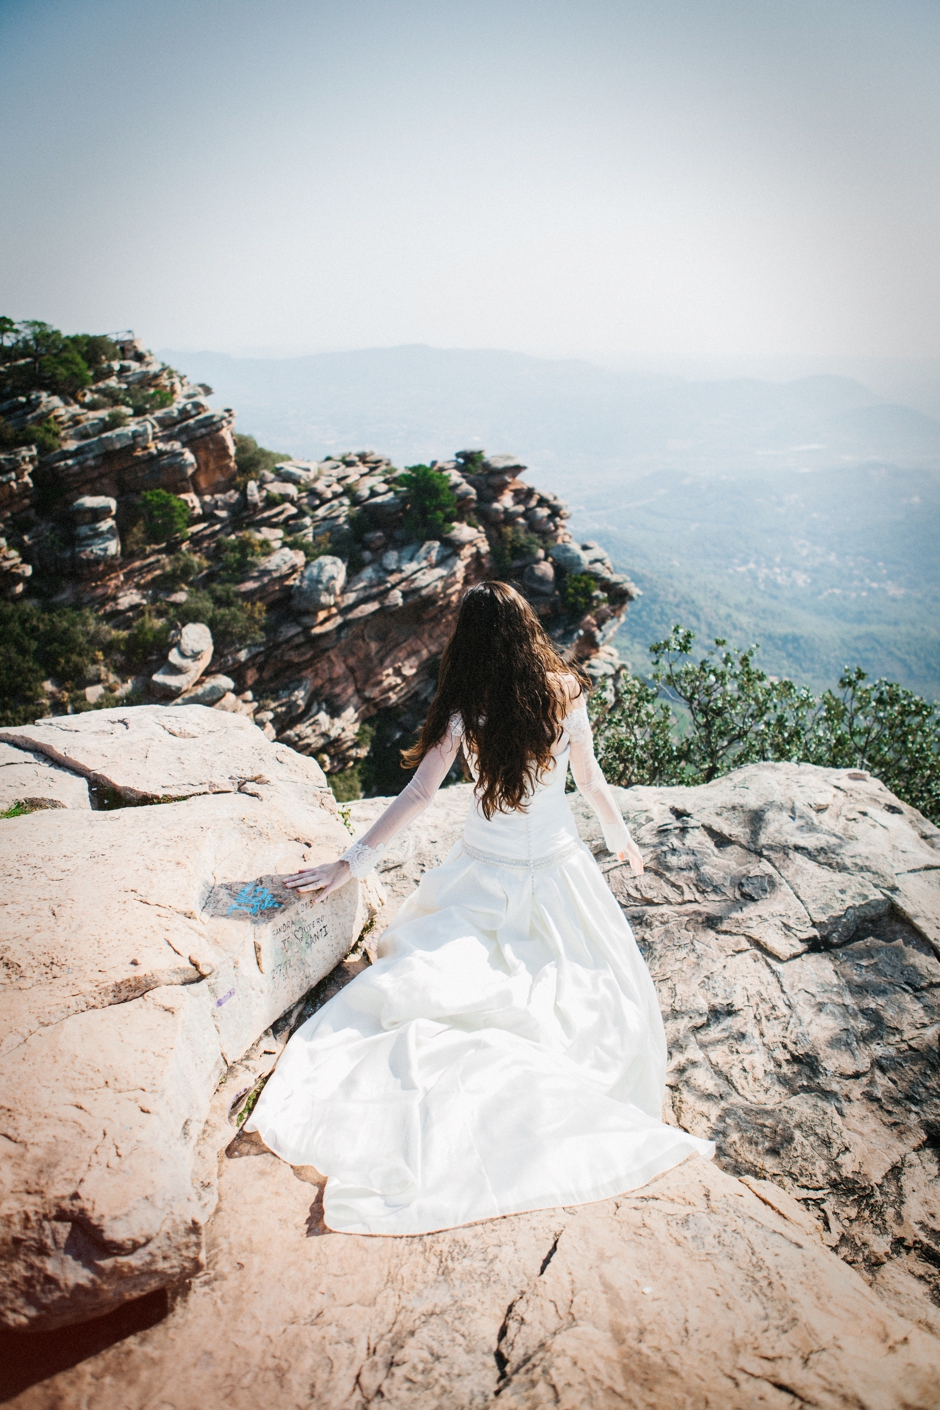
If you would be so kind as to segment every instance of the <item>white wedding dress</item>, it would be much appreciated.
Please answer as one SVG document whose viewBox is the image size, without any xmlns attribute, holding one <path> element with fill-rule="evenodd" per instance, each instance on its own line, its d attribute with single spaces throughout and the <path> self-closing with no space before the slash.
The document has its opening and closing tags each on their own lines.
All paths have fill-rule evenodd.
<svg viewBox="0 0 940 1410">
<path fill-rule="evenodd" d="M 324 1220 L 332 1230 L 373 1235 L 412 1235 L 528 1210 L 594 1201 L 638 1187 L 694 1152 L 710 1157 L 713 1145 L 661 1121 L 666 1059 L 664 1030 L 654 987 L 627 923 L 589 849 L 580 841 L 565 793 L 569 756 L 576 784 L 597 812 L 609 850 L 622 852 L 630 836 L 594 757 L 588 715 L 582 704 L 568 714 L 551 769 L 536 787 L 526 810 L 486 817 L 472 806 L 461 838 L 442 865 L 426 873 L 380 941 L 377 960 L 299 1028 L 289 1042 L 248 1121 L 272 1151 L 293 1165 L 312 1165 L 325 1175 Z M 412 781 L 347 856 L 354 874 L 366 875 L 394 834 L 428 805 L 456 758 L 461 732 L 457 719 L 440 745 L 426 755 Z"/>
</svg>

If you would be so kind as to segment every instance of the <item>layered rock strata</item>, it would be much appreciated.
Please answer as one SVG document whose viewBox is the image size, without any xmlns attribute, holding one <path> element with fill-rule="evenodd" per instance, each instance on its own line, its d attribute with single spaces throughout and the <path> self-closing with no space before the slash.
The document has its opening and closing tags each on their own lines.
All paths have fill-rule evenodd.
<svg viewBox="0 0 940 1410">
<path fill-rule="evenodd" d="M 4 1161 L 0 1318 L 7 1326 L 41 1329 L 84 1320 L 126 1300 L 192 1275 L 202 1264 L 205 1225 L 216 1203 L 216 1139 L 231 1139 L 206 1125 L 213 1093 L 232 1116 L 249 1091 L 239 1060 L 260 1041 L 269 1065 L 284 1039 L 270 1032 L 355 943 L 368 913 L 361 884 L 352 881 L 322 906 L 285 890 L 279 878 L 306 859 L 332 859 L 349 841 L 320 768 L 284 746 L 271 744 L 246 718 L 193 705 L 112 710 L 58 719 L 0 734 L 0 787 L 31 810 L 1 822 L 4 847 L 0 1083 Z"/>
<path fill-rule="evenodd" d="M 134 500 L 144 480 L 130 482 L 121 457 L 185 500 L 195 518 L 185 547 L 202 564 L 190 587 L 199 592 L 216 582 L 221 558 L 234 545 L 244 553 L 241 574 L 233 589 L 238 602 L 265 608 L 265 639 L 215 651 L 188 680 L 177 662 L 108 685 L 119 698 L 165 699 L 174 690 L 182 699 L 206 674 L 229 679 L 233 687 L 206 704 L 252 716 L 268 735 L 316 758 L 330 774 L 349 768 L 369 749 L 361 725 L 382 712 L 397 712 L 400 736 L 419 723 L 435 686 L 435 668 L 465 589 L 488 575 L 511 581 L 524 593 L 561 649 L 595 676 L 612 671 L 619 662 L 611 640 L 636 590 L 596 544 L 575 544 L 566 526 L 568 511 L 558 498 L 526 483 L 519 458 L 466 451 L 433 465 L 448 482 L 456 500 L 455 522 L 435 539 L 414 530 L 397 470 L 377 452 L 361 451 L 321 462 L 287 461 L 245 485 L 203 493 L 212 451 L 206 417 L 192 397 L 150 417 L 42 459 L 43 474 L 56 476 L 63 504 L 54 523 L 43 521 L 22 540 L 40 570 L 70 576 L 74 602 L 89 602 L 116 628 L 129 631 L 145 612 L 172 614 L 186 602 L 190 589 L 167 591 L 166 574 L 171 546 L 129 551 L 118 536 L 123 506 Z M 204 461 L 188 464 L 182 479 L 146 440 L 146 426 L 172 416 Z M 88 460 L 89 476 L 72 469 Z M 106 460 L 93 459 L 108 441 Z"/>
<path fill-rule="evenodd" d="M 119 358 L 102 368 L 103 374 L 92 386 L 72 397 L 36 392 L 6 400 L 0 407 L 5 426 L 12 432 L 43 424 L 54 426 L 61 442 L 56 450 L 41 452 L 34 446 L 19 447 L 0 455 L 0 531 L 18 525 L 19 540 L 11 550 L 45 571 L 89 581 L 120 572 L 120 540 L 114 524 L 105 542 L 102 529 L 89 534 L 90 519 L 75 502 L 105 498 L 127 504 L 149 489 L 163 489 L 178 495 L 208 495 L 226 491 L 235 476 L 233 412 L 212 410 L 206 399 L 211 389 L 192 383 L 154 357 L 130 334 L 118 341 Z M 0 589 L 6 596 L 18 596 L 23 575 L 0 555 Z M 154 406 L 144 414 L 136 414 L 119 400 L 129 393 L 150 398 Z"/>
</svg>

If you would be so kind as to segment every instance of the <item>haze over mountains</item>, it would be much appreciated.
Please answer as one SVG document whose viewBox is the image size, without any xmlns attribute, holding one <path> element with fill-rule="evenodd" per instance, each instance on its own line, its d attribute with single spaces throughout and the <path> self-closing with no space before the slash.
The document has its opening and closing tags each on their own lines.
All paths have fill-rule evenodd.
<svg viewBox="0 0 940 1410">
<path fill-rule="evenodd" d="M 814 686 L 833 684 L 844 663 L 856 664 L 932 696 L 940 694 L 940 554 L 940 421 L 908 406 L 890 402 L 853 378 L 821 374 L 783 383 L 744 378 L 706 381 L 611 371 L 582 361 L 552 361 L 501 351 L 437 349 L 419 345 L 275 359 L 164 351 L 162 357 L 215 389 L 215 402 L 238 410 L 238 427 L 272 448 L 307 457 L 372 445 L 403 465 L 444 457 L 465 446 L 516 452 L 538 473 L 538 482 L 569 500 L 574 533 L 598 539 L 644 590 L 618 643 L 638 670 L 646 667 L 646 646 L 679 619 L 706 637 L 724 635 L 737 645 L 759 639 L 764 667 Z"/>
</svg>

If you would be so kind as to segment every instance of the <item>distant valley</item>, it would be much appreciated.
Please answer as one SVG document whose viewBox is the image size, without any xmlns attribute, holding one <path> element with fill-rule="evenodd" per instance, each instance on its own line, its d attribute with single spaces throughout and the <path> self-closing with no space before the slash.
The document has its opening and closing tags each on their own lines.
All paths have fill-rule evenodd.
<svg viewBox="0 0 940 1410">
<path fill-rule="evenodd" d="M 575 534 L 600 541 L 645 593 L 629 614 L 618 645 L 637 670 L 646 668 L 646 646 L 677 621 L 741 645 L 758 639 L 765 668 L 817 687 L 834 683 L 843 664 L 855 662 L 930 696 L 940 695 L 940 422 L 906 406 L 884 401 L 856 379 L 819 375 L 781 384 L 742 377 L 711 382 L 613 372 L 585 362 L 547 360 L 488 350 L 444 350 L 418 346 L 277 359 L 163 352 L 170 362 L 214 387 L 216 403 L 237 408 L 240 428 L 274 449 L 317 458 L 335 450 L 373 446 L 403 465 L 445 456 L 464 446 L 519 452 L 545 485 L 569 500 Z"/>
</svg>

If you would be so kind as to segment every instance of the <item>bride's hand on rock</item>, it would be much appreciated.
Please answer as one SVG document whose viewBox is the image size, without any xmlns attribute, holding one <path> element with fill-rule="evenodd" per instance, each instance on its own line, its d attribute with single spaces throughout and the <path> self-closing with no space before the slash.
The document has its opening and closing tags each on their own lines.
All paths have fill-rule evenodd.
<svg viewBox="0 0 940 1410">
<path fill-rule="evenodd" d="M 305 892 L 316 889 L 319 893 L 315 899 L 315 903 L 320 903 L 332 892 L 344 885 L 349 879 L 351 874 L 348 862 L 343 859 L 319 865 L 282 878 L 284 885 L 289 889 Z"/>
<path fill-rule="evenodd" d="M 645 868 L 641 853 L 635 842 L 631 840 L 626 849 L 617 854 L 620 861 L 628 861 L 634 874 L 638 876 L 643 875 Z"/>
</svg>

